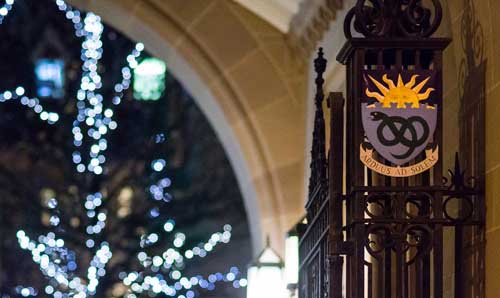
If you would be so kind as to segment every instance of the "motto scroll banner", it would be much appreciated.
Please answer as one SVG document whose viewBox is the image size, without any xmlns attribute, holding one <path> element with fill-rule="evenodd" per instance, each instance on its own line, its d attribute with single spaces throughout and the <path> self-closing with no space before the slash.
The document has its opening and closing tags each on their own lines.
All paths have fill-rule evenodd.
<svg viewBox="0 0 500 298">
<path fill-rule="evenodd" d="M 432 144 L 434 133 L 436 128 L 438 107 L 433 96 L 435 92 L 435 71 L 364 71 L 364 96 L 361 105 L 362 122 L 367 141 L 362 144 L 360 155 L 360 159 L 366 166 L 374 171 L 387 176 L 398 177 L 406 177 L 419 174 L 433 167 L 438 158 L 438 148 Z M 373 153 L 373 149 L 377 152 L 377 156 L 382 157 L 394 166 L 386 165 L 384 161 L 377 161 Z M 425 159 L 420 161 L 415 160 L 425 150 Z M 402 167 L 411 161 L 415 161 L 413 165 Z"/>
</svg>

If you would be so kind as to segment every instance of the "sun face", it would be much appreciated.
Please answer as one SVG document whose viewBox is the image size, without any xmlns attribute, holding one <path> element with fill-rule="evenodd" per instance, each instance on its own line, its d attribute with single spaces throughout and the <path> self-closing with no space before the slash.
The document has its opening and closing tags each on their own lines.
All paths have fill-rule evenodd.
<svg viewBox="0 0 500 298">
<path fill-rule="evenodd" d="M 431 77 L 428 77 L 415 87 L 416 80 L 419 75 L 413 75 L 408 83 L 404 84 L 400 73 L 399 75 L 397 85 L 384 74 L 382 79 L 387 85 L 387 87 L 383 84 L 375 79 L 370 75 L 368 76 L 378 89 L 379 92 L 372 92 L 367 87 L 365 92 L 368 97 L 374 98 L 381 103 L 383 108 L 390 108 L 393 103 L 395 103 L 397 108 L 407 108 L 407 104 L 411 104 L 411 108 L 420 108 L 420 101 L 423 101 L 429 98 L 431 92 L 435 90 L 434 88 L 428 88 L 424 93 L 420 93 Z"/>
</svg>

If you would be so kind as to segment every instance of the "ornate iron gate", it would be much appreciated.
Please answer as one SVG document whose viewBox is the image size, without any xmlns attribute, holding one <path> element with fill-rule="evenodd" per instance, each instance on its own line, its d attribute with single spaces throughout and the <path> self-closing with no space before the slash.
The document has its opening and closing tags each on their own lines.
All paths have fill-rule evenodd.
<svg viewBox="0 0 500 298">
<path fill-rule="evenodd" d="M 347 99 L 345 107 L 342 93 L 331 93 L 326 100 L 330 116 L 330 136 L 327 145 L 325 135 L 323 79 L 326 63 L 321 50 L 315 62 L 317 93 L 315 97 L 316 112 L 314 125 L 309 196 L 306 208 L 308 224 L 301 234 L 299 293 L 301 298 L 333 297 L 372 298 L 484 297 L 483 258 L 485 207 L 482 191 L 484 187 L 481 166 L 484 154 L 477 151 L 473 153 L 475 162 L 469 169 L 478 178 L 466 178 L 457 153 L 454 168 L 446 179 L 443 175 L 443 129 L 442 70 L 442 55 L 450 40 L 430 37 L 437 29 L 441 20 L 441 7 L 439 1 L 432 0 L 433 8 L 425 8 L 420 0 L 359 0 L 346 17 L 345 33 L 348 40 L 337 59 L 347 67 Z M 352 38 L 351 28 L 365 36 Z M 473 273 L 480 278 L 469 278 Z"/>
</svg>

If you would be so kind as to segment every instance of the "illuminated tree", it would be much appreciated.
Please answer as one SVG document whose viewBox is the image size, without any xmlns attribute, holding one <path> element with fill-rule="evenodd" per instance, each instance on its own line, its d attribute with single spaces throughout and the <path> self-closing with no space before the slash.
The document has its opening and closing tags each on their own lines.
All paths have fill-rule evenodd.
<svg viewBox="0 0 500 298">
<path fill-rule="evenodd" d="M 237 288 L 247 286 L 238 268 L 230 266 L 225 272 L 216 272 L 204 276 L 197 274 L 185 276 L 184 272 L 192 260 L 204 258 L 212 251 L 231 240 L 232 226 L 227 224 L 200 243 L 192 243 L 186 234 L 176 230 L 176 218 L 166 218 L 162 214 L 175 201 L 169 191 L 172 182 L 167 175 L 166 132 L 150 129 L 149 134 L 144 133 L 139 138 L 134 129 L 122 131 L 120 136 L 129 142 L 122 151 L 119 145 L 112 149 L 117 160 L 110 160 L 108 152 L 118 137 L 109 133 L 123 124 L 129 128 L 126 115 L 138 112 L 132 107 L 118 108 L 131 84 L 133 71 L 138 65 L 144 46 L 138 42 L 126 58 L 126 65 L 121 68 L 121 80 L 113 86 L 112 95 L 103 91 L 105 81 L 100 70 L 100 60 L 103 56 L 102 35 L 105 29 L 99 17 L 92 13 L 84 14 L 70 7 L 63 0 L 56 0 L 57 6 L 73 24 L 75 35 L 83 40 L 81 46 L 81 75 L 74 102 L 76 108 L 74 113 L 63 113 L 42 107 L 42 100 L 28 97 L 26 87 L 18 86 L 12 91 L 5 91 L 0 96 L 2 102 L 18 102 L 33 110 L 40 120 L 49 124 L 41 130 L 57 139 L 72 137 L 71 145 L 62 147 L 56 142 L 42 142 L 43 146 L 36 148 L 36 154 L 44 154 L 51 164 L 39 166 L 41 170 L 51 168 L 46 177 L 38 177 L 44 184 L 39 187 L 39 193 L 18 193 L 22 186 L 4 189 L 11 197 L 40 197 L 41 229 L 48 231 L 41 235 L 33 233 L 33 229 L 19 229 L 16 234 L 20 248 L 29 252 L 47 280 L 43 288 L 29 287 L 29 275 L 15 291 L 22 296 L 51 295 L 55 298 L 103 296 L 128 297 L 164 295 L 183 298 L 191 298 L 205 290 L 213 290 L 217 283 L 228 283 Z M 5 17 L 14 3 L 8 1 L 4 10 L 0 9 L 0 15 Z M 33 152 L 20 152 L 16 158 L 32 158 Z M 0 170 L 7 180 L 13 173 L 5 168 Z M 74 166 L 69 168 L 65 161 L 70 157 Z M 122 229 L 123 225 L 135 230 Z M 39 133 L 39 128 L 32 128 Z"/>
</svg>

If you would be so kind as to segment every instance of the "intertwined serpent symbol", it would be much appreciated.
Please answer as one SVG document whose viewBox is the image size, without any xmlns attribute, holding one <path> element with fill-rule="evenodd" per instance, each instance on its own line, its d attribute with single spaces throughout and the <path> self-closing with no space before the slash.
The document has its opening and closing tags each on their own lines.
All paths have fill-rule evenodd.
<svg viewBox="0 0 500 298">
<path fill-rule="evenodd" d="M 388 116 L 387 114 L 380 112 L 372 112 L 371 114 L 373 121 L 381 121 L 377 129 L 377 135 L 379 140 L 382 145 L 391 147 L 400 144 L 401 144 L 409 148 L 406 153 L 400 154 L 391 154 L 394 158 L 401 159 L 405 159 L 412 155 L 416 148 L 424 144 L 428 138 L 430 130 L 427 122 L 422 117 L 416 116 L 405 118 L 398 116 Z M 419 136 L 415 125 L 420 125 L 424 132 Z M 392 135 L 387 138 L 384 134 L 386 127 Z"/>
</svg>

